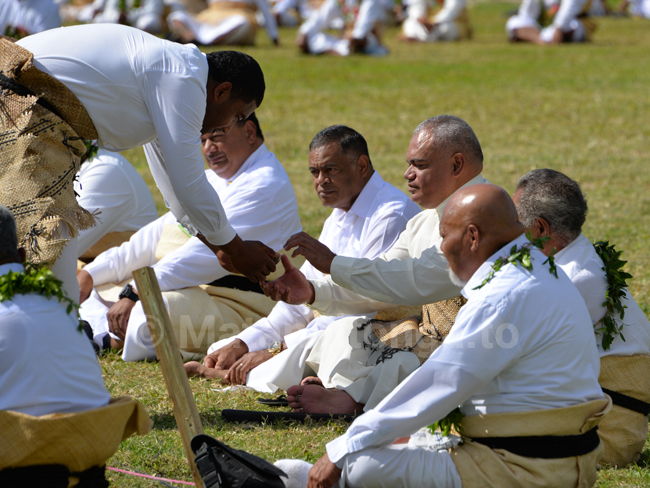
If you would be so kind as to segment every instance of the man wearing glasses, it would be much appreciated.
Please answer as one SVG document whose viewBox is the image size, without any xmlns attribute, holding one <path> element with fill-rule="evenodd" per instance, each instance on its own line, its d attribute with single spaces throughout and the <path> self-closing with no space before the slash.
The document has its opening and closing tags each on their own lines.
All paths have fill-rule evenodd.
<svg viewBox="0 0 650 488">
<path fill-rule="evenodd" d="M 124 26 L 106 24 L 55 29 L 25 38 L 15 44 L 6 39 L 0 41 L 3 113 L 0 117 L 0 126 L 7 137 L 0 141 L 0 168 L 2 176 L 0 199 L 17 217 L 20 242 L 29 248 L 30 261 L 50 265 L 72 298 L 78 298 L 76 271 L 76 232 L 94 225 L 94 217 L 79 207 L 74 198 L 72 180 L 84 151 L 83 140 L 97 138 L 100 147 L 118 152 L 143 145 L 152 174 L 172 213 L 189 232 L 200 239 L 215 253 L 221 250 L 237 270 L 255 282 L 261 280 L 276 268 L 277 253 L 257 241 L 243 241 L 228 222 L 217 194 L 205 178 L 199 135 L 227 133 L 237 120 L 245 119 L 261 104 L 265 89 L 263 73 L 255 60 L 245 54 L 234 52 L 202 53 L 194 46 L 184 46 L 162 40 L 141 31 Z"/>
</svg>

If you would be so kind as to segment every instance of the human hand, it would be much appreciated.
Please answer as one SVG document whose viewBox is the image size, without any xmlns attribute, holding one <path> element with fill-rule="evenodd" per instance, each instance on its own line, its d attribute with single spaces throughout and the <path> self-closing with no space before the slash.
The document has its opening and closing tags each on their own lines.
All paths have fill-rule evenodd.
<svg viewBox="0 0 650 488">
<path fill-rule="evenodd" d="M 236 273 L 237 271 L 233 265 L 230 259 L 223 251 L 219 250 L 216 254 L 220 264 L 221 264 L 222 268 L 231 273 Z"/>
<path fill-rule="evenodd" d="M 86 270 L 81 270 L 77 275 L 77 281 L 78 279 L 80 293 L 79 300 L 79 304 L 82 304 L 89 297 L 94 285 L 92 276 Z"/>
<path fill-rule="evenodd" d="M 309 472 L 307 488 L 330 488 L 340 479 L 342 470 L 333 463 L 330 460 L 326 452 L 312 467 Z"/>
<path fill-rule="evenodd" d="M 276 301 L 283 301 L 286 303 L 294 305 L 306 303 L 313 303 L 315 296 L 315 291 L 312 284 L 306 278 L 303 273 L 292 265 L 289 259 L 286 255 L 282 255 L 281 258 L 285 272 L 283 276 L 271 282 L 260 282 L 260 285 L 266 295 Z"/>
<path fill-rule="evenodd" d="M 227 370 L 239 359 L 248 352 L 248 345 L 240 339 L 235 339 L 234 341 L 204 357 L 203 363 L 207 368 Z"/>
<path fill-rule="evenodd" d="M 270 273 L 274 272 L 280 255 L 267 246 L 258 241 L 243 241 L 238 235 L 231 242 L 219 248 L 227 255 L 233 268 L 254 282 L 262 282 Z"/>
<path fill-rule="evenodd" d="M 283 248 L 287 251 L 295 247 L 296 248 L 291 255 L 293 257 L 300 255 L 304 256 L 314 267 L 323 273 L 329 274 L 332 262 L 336 255 L 326 246 L 305 232 L 300 232 L 290 237 Z"/>
<path fill-rule="evenodd" d="M 245 354 L 237 361 L 233 364 L 228 372 L 225 376 L 224 379 L 230 382 L 230 384 L 237 385 L 246 385 L 246 377 L 248 372 L 257 366 L 271 359 L 273 356 L 267 349 L 258 351 L 250 352 Z"/>
<path fill-rule="evenodd" d="M 128 298 L 122 298 L 111 307 L 107 313 L 107 317 L 109 324 L 109 328 L 110 332 L 118 336 L 122 340 L 124 340 L 128 324 L 128 320 L 132 310 L 136 303 Z"/>
</svg>

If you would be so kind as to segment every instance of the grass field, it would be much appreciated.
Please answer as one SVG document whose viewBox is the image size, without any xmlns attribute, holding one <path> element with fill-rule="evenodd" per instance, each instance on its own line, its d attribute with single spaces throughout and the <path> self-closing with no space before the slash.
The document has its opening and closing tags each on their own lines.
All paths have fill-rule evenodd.
<svg viewBox="0 0 650 488">
<path fill-rule="evenodd" d="M 464 118 L 475 130 L 485 152 L 485 177 L 512 192 L 518 178 L 531 169 L 548 167 L 560 170 L 579 181 L 587 195 L 590 209 L 584 233 L 591 239 L 608 239 L 624 250 L 633 278 L 630 290 L 647 314 L 650 310 L 650 254 L 647 249 L 650 226 L 650 172 L 646 170 L 650 154 L 650 127 L 647 121 L 650 105 L 650 22 L 628 19 L 601 19 L 593 44 L 547 47 L 508 44 L 504 36 L 505 13 L 517 7 L 510 3 L 477 3 L 469 10 L 476 34 L 472 42 L 443 45 L 407 45 L 396 42 L 397 29 L 389 29 L 384 36 L 392 54 L 384 58 L 336 58 L 299 56 L 293 42 L 296 30 L 281 30 L 281 48 L 273 48 L 263 32 L 258 35 L 259 47 L 245 49 L 261 63 L 267 80 L 267 95 L 258 114 L 269 147 L 284 164 L 296 189 L 304 230 L 316 236 L 329 212 L 320 206 L 313 191 L 307 169 L 307 147 L 314 134 L 326 126 L 340 122 L 358 130 L 367 138 L 373 163 L 386 180 L 404 189 L 405 152 L 413 130 L 418 123 L 433 115 L 448 113 Z M 178 479 L 191 480 L 157 363 L 124 364 L 114 353 L 101 359 L 107 387 L 114 396 L 129 394 L 143 402 L 155 422 L 154 430 L 146 436 L 128 439 L 108 465 Z M 219 413 L 222 408 L 255 408 L 256 393 L 215 393 L 217 385 L 201 379 L 191 381 L 206 433 L 271 460 L 293 456 L 313 462 L 324 453 L 324 444 L 345 431 L 347 424 L 263 426 L 225 424 Z M 650 468 L 642 467 L 600 471 L 598 487 L 650 486 Z M 149 182 L 160 212 L 164 211 L 161 197 L 151 179 L 141 148 L 125 153 Z M 160 484 L 111 473 L 111 482 L 118 487 L 148 487 Z M 650 448 L 646 443 L 645 459 Z"/>
</svg>

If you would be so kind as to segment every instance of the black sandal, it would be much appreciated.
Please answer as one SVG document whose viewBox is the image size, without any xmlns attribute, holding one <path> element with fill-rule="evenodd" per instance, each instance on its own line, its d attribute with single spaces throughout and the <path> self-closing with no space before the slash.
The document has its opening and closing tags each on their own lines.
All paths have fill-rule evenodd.
<svg viewBox="0 0 650 488">
<path fill-rule="evenodd" d="M 282 407 L 286 407 L 290 405 L 285 395 L 281 395 L 274 399 L 270 399 L 259 397 L 257 400 L 258 403 L 269 406 Z"/>
</svg>

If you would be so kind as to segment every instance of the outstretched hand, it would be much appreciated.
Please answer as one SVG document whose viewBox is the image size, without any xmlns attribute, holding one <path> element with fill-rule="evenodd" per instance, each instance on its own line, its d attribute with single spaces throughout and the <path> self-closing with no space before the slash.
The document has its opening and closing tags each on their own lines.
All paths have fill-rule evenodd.
<svg viewBox="0 0 650 488">
<path fill-rule="evenodd" d="M 282 255 L 281 258 L 285 272 L 283 276 L 271 282 L 261 282 L 260 285 L 266 295 L 276 301 L 282 301 L 289 304 L 296 305 L 306 303 L 312 304 L 316 296 L 313 286 L 301 271 L 293 266 L 286 255 Z"/>
<path fill-rule="evenodd" d="M 300 232 L 289 238 L 284 247 L 285 250 L 288 251 L 293 248 L 297 248 L 292 252 L 292 257 L 299 255 L 303 256 L 318 270 L 325 274 L 329 274 L 332 262 L 336 255 L 326 246 L 316 239 L 304 232 Z"/>
<path fill-rule="evenodd" d="M 222 265 L 227 270 L 232 272 L 235 270 L 244 275 L 254 282 L 261 282 L 265 280 L 266 276 L 275 271 L 279 258 L 279 254 L 261 242 L 257 241 L 244 241 L 237 235 L 229 243 L 218 246 L 211 243 L 200 233 L 196 236 L 217 255 Z"/>
</svg>

